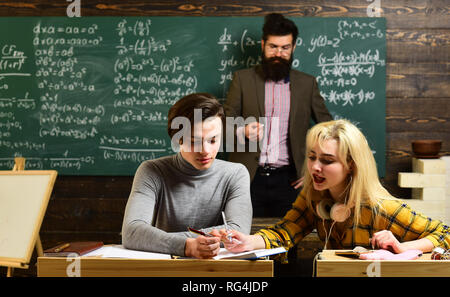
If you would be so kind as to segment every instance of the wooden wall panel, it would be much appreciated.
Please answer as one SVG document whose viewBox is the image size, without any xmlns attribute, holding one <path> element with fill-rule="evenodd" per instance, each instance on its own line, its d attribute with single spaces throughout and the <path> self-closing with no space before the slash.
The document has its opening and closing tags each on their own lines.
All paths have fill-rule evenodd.
<svg viewBox="0 0 450 297">
<path fill-rule="evenodd" d="M 450 155 L 450 78 L 450 59 L 450 2 L 446 0 L 399 0 L 397 1 L 381 1 L 381 16 L 387 18 L 386 138 L 386 162 L 387 171 L 382 183 L 396 196 L 406 198 L 410 197 L 410 190 L 399 188 L 397 184 L 397 173 L 411 171 L 411 140 L 423 138 L 437 138 L 443 140 L 442 154 Z M 61 241 L 74 240 L 102 240 L 106 243 L 116 243 L 120 241 L 120 231 L 124 210 L 132 182 L 132 177 L 96 177 L 58 176 L 41 232 L 44 249 Z M 269 12 L 277 12 L 292 16 L 341 17 L 366 17 L 369 2 L 365 0 L 300 1 L 296 0 L 234 0 L 188 1 L 174 0 L 170 1 L 120 0 L 103 1 L 99 0 L 81 0 L 81 16 L 263 16 Z M 0 0 L 0 16 L 65 16 L 68 2 L 47 0 L 9 1 Z"/>
<path fill-rule="evenodd" d="M 387 62 L 406 63 L 449 63 L 450 43 L 449 29 L 425 29 L 409 28 L 407 29 L 387 29 L 386 35 L 387 49 Z"/>
<path fill-rule="evenodd" d="M 158 0 L 154 1 L 136 0 L 129 0 L 125 1 L 119 0 L 103 1 L 81 0 L 82 8 L 81 16 L 98 15 L 121 15 L 125 16 L 154 15 L 192 15 L 196 16 L 207 15 L 249 15 L 261 16 L 272 11 L 290 15 L 304 16 L 335 17 L 345 16 L 350 17 L 367 17 L 367 7 L 371 2 L 364 0 L 323 0 L 319 1 L 311 0 L 305 1 L 285 0 L 259 0 L 247 1 L 234 0 L 228 1 L 222 0 L 202 1 Z M 417 0 L 400 0 L 398 1 L 381 1 L 381 16 L 386 17 L 390 28 L 450 28 L 450 20 L 448 19 L 449 9 L 447 0 L 433 0 L 429 1 Z M 6 16 L 17 15 L 44 15 L 48 16 L 65 15 L 67 5 L 66 1 L 37 0 L 21 1 L 2 1 L 0 3 L 0 15 Z"/>
<path fill-rule="evenodd" d="M 431 132 L 445 134 L 450 132 L 450 111 L 448 105 L 448 98 L 392 98 L 388 98 L 386 105 L 386 129 L 392 133 L 429 133 Z M 450 143 L 443 143 L 443 150 L 449 152 L 450 150 Z M 413 135 L 414 137 L 420 135 Z"/>
<path fill-rule="evenodd" d="M 88 176 L 58 176 L 57 181 L 57 186 L 55 186 L 52 197 L 77 198 L 107 198 L 118 199 L 128 198 L 131 188 L 133 177 L 127 176 L 112 177 L 104 176 L 98 176 L 94 177 Z"/>
<path fill-rule="evenodd" d="M 386 85 L 386 97 L 403 98 L 442 98 L 448 96 L 450 93 L 450 63 L 398 63 L 392 62 L 386 64 L 386 74 L 387 78 Z"/>
<path fill-rule="evenodd" d="M 52 201 L 49 205 L 42 228 L 47 231 L 70 230 L 77 232 L 116 232 L 121 230 L 123 215 L 126 203 L 126 199 L 85 198 L 72 199 L 60 198 Z"/>
</svg>

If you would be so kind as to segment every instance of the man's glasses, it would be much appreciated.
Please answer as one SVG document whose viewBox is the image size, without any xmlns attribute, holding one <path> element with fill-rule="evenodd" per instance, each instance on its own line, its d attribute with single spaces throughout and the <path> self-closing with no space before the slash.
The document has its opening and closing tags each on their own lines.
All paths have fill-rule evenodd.
<svg viewBox="0 0 450 297">
<path fill-rule="evenodd" d="M 267 52 L 272 54 L 280 52 L 281 55 L 289 55 L 292 50 L 292 45 L 277 46 L 273 44 L 267 44 L 266 47 Z"/>
</svg>

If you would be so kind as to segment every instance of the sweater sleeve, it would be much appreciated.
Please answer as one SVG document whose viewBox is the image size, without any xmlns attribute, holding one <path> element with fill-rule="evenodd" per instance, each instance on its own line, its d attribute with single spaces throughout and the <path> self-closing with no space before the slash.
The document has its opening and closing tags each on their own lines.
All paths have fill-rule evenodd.
<svg viewBox="0 0 450 297">
<path fill-rule="evenodd" d="M 161 182 L 151 168 L 150 163 L 143 163 L 138 169 L 135 175 L 131 192 L 126 206 L 122 229 L 122 243 L 125 248 L 169 254 L 179 255 L 183 256 L 184 252 L 186 237 L 183 233 L 169 233 L 157 228 L 152 225 L 155 213 L 155 206 L 157 203 L 158 192 L 161 187 Z"/>
</svg>

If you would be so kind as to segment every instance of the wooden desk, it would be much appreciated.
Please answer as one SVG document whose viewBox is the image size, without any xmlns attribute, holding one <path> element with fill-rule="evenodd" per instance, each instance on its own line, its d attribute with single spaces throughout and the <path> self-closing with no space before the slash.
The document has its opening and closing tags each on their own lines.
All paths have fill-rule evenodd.
<svg viewBox="0 0 450 297">
<path fill-rule="evenodd" d="M 156 259 L 152 260 L 144 259 L 105 258 L 95 257 L 65 258 L 51 257 L 38 257 L 37 262 L 37 277 L 64 277 L 68 276 L 67 271 L 68 269 L 72 275 L 79 271 L 75 276 L 88 277 L 273 277 L 273 260 L 259 260 L 255 261 L 243 260 L 224 260 L 172 259 L 168 260 Z M 78 263 L 73 262 L 79 260 Z"/>
<path fill-rule="evenodd" d="M 319 254 L 316 263 L 316 275 L 319 277 L 361 277 L 370 276 L 393 277 L 450 277 L 450 260 L 431 260 L 431 253 L 425 254 L 418 259 L 414 260 L 393 261 L 389 260 L 374 261 L 354 259 L 341 256 L 336 256 L 334 250 L 325 250 Z"/>
</svg>

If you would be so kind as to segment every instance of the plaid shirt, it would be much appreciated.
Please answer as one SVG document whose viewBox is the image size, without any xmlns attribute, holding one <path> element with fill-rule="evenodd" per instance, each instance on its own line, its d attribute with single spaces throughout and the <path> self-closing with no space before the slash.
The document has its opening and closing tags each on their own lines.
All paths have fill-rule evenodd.
<svg viewBox="0 0 450 297">
<path fill-rule="evenodd" d="M 369 240 L 377 231 L 388 230 L 401 242 L 425 238 L 429 239 L 434 245 L 450 249 L 450 228 L 440 221 L 429 218 L 413 210 L 401 200 L 393 199 L 382 199 L 378 205 L 373 208 L 367 205 L 362 205 L 360 223 L 353 227 L 353 215 L 344 223 L 335 223 L 329 239 L 329 248 L 336 249 L 351 249 L 359 245 L 370 249 Z M 325 241 L 325 233 L 329 234 L 332 221 L 319 218 L 307 205 L 303 190 L 294 203 L 292 208 L 280 222 L 266 229 L 259 230 L 256 234 L 261 235 L 265 242 L 267 248 L 272 248 L 283 246 L 288 249 L 296 244 L 312 231 L 317 229 L 320 240 Z M 311 201 L 314 208 L 319 201 Z"/>
</svg>

